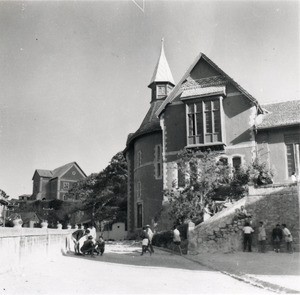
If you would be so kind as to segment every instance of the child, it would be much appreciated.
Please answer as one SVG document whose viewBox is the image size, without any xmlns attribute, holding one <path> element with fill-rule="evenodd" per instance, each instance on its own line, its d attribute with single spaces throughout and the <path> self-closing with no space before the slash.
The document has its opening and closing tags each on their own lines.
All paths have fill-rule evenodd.
<svg viewBox="0 0 300 295">
<path fill-rule="evenodd" d="M 102 256 L 105 250 L 105 241 L 102 236 L 100 236 L 98 241 L 96 243 L 95 251 L 97 254 L 98 255 L 100 254 Z"/>
<path fill-rule="evenodd" d="M 142 235 L 142 251 L 141 255 L 142 255 L 148 251 L 150 254 L 151 256 L 152 254 L 152 253 L 149 249 L 149 239 L 148 234 L 147 234 L 145 229 L 144 228 Z"/>
<path fill-rule="evenodd" d="M 93 238 L 92 236 L 88 236 L 88 238 L 83 244 L 83 245 L 80 250 L 81 251 L 83 255 L 91 255 L 91 257 L 95 257 L 94 256 L 95 243 L 93 242 Z"/>
</svg>

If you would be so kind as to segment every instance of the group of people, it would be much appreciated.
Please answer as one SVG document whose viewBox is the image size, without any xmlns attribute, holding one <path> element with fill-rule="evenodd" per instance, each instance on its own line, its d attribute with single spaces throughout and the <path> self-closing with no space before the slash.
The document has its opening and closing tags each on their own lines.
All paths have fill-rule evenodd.
<svg viewBox="0 0 300 295">
<path fill-rule="evenodd" d="M 293 253 L 292 243 L 293 239 L 290 230 L 286 226 L 286 224 L 277 224 L 275 228 L 272 231 L 272 240 L 274 247 L 274 251 L 278 253 L 280 252 L 281 243 L 284 238 L 286 244 L 286 248 L 288 253 Z M 246 251 L 247 248 L 250 253 L 252 250 L 252 234 L 254 230 L 249 222 L 245 222 L 245 225 L 243 229 L 244 235 L 243 246 L 244 246 L 243 250 Z M 266 242 L 267 236 L 265 227 L 263 221 L 259 221 L 258 234 L 259 252 L 264 253 L 266 248 Z"/>
<path fill-rule="evenodd" d="M 154 234 L 149 225 L 145 225 L 147 226 L 144 226 L 141 234 L 142 242 L 142 250 L 141 255 L 143 255 L 147 252 L 149 252 L 150 256 L 154 253 L 154 251 L 152 243 L 153 236 Z M 180 255 L 182 255 L 181 243 L 181 239 L 179 229 L 178 231 L 178 226 L 175 225 L 173 231 L 173 242 L 176 247 L 178 247 Z"/>
<path fill-rule="evenodd" d="M 93 258 L 96 254 L 102 256 L 104 252 L 105 248 L 105 241 L 101 235 L 98 239 L 97 241 L 96 236 L 96 229 L 93 225 L 89 225 L 87 229 L 83 228 L 79 229 L 72 233 L 71 238 L 73 240 L 74 244 L 75 255 L 89 255 Z"/>
</svg>

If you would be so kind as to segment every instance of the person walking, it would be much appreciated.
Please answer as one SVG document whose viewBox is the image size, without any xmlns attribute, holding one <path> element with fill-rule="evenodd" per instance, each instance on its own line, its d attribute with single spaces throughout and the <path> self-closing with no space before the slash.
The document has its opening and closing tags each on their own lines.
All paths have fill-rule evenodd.
<svg viewBox="0 0 300 295">
<path fill-rule="evenodd" d="M 286 224 L 282 224 L 282 225 L 283 230 L 282 230 L 285 240 L 287 249 L 287 253 L 288 251 L 291 255 L 293 253 L 292 244 L 293 238 L 290 231 L 286 226 Z"/>
<path fill-rule="evenodd" d="M 180 254 L 181 256 L 182 254 L 181 243 L 181 239 L 179 229 L 178 231 L 178 226 L 174 226 L 173 235 L 173 240 L 174 244 L 178 247 Z"/>
<path fill-rule="evenodd" d="M 147 232 L 146 231 L 146 227 L 144 227 L 141 234 L 142 242 L 142 251 L 141 255 L 142 255 L 148 251 L 150 254 L 151 257 L 152 253 L 150 249 L 149 248 L 149 237 Z"/>
<path fill-rule="evenodd" d="M 244 237 L 243 244 L 244 248 L 243 251 L 245 252 L 248 247 L 248 252 L 252 252 L 252 234 L 254 231 L 252 227 L 250 226 L 249 222 L 246 222 L 244 228 L 243 227 Z"/>
<path fill-rule="evenodd" d="M 146 228 L 145 230 L 148 236 L 149 242 L 149 247 L 151 252 L 154 253 L 154 250 L 152 244 L 153 235 L 154 235 L 150 227 L 150 225 L 146 225 L 145 228 Z"/>
<path fill-rule="evenodd" d="M 265 253 L 266 237 L 266 231 L 264 225 L 262 221 L 259 222 L 258 233 L 259 250 L 259 252 L 264 253 Z"/>
<path fill-rule="evenodd" d="M 275 228 L 272 231 L 272 238 L 274 247 L 274 251 L 278 253 L 280 252 L 280 245 L 283 237 L 283 233 L 281 227 L 280 229 L 280 224 L 277 224 Z"/>
</svg>

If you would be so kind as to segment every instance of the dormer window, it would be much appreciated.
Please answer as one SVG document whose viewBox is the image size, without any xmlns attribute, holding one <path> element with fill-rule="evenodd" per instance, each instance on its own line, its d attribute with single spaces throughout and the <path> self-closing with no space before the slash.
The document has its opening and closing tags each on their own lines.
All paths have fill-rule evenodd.
<svg viewBox="0 0 300 295">
<path fill-rule="evenodd" d="M 160 96 L 166 96 L 167 92 L 166 89 L 166 85 L 157 85 L 157 95 Z"/>
<path fill-rule="evenodd" d="M 199 145 L 222 144 L 223 142 L 222 138 L 221 117 L 221 96 L 216 98 L 207 98 L 200 100 L 193 100 L 193 102 L 187 102 L 186 106 L 187 110 L 187 135 L 188 133 L 187 144 L 190 145 Z"/>
</svg>

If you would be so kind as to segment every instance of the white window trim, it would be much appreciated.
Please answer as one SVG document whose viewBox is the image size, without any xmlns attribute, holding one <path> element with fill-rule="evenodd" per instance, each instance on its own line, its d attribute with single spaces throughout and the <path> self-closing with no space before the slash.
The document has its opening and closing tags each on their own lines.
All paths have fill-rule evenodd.
<svg viewBox="0 0 300 295">
<path fill-rule="evenodd" d="M 223 104 L 223 99 L 224 97 L 222 95 L 218 96 L 213 95 L 215 96 L 205 96 L 207 97 L 199 96 L 193 98 L 193 99 L 184 101 L 185 105 L 186 113 L 186 146 L 189 147 L 213 146 L 220 145 L 225 145 L 226 134 L 225 131 L 225 122 Z M 220 108 L 220 113 L 221 137 L 221 141 L 219 142 L 215 142 L 199 144 L 189 144 L 189 130 L 188 109 L 188 105 L 194 103 L 201 101 L 202 103 L 202 115 L 204 111 L 204 109 L 203 105 L 205 100 L 211 100 L 219 98 Z M 205 122 L 204 117 L 202 118 L 203 122 L 203 131 L 205 130 Z M 205 139 L 205 132 L 203 132 L 203 140 Z"/>
</svg>

